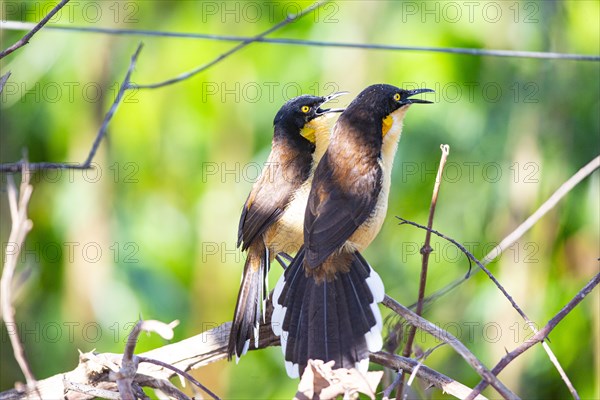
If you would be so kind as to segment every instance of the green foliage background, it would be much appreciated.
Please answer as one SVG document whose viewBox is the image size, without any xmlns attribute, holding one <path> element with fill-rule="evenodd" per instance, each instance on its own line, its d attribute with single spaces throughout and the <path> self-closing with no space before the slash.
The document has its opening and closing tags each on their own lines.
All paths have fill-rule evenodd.
<svg viewBox="0 0 600 400">
<path fill-rule="evenodd" d="M 395 214 L 421 223 L 426 220 L 442 142 L 450 145 L 451 152 L 437 210 L 435 228 L 464 243 L 480 258 L 533 211 L 565 180 L 600 152 L 600 65 L 596 62 L 522 59 L 255 43 L 196 77 L 162 89 L 129 92 L 111 124 L 109 136 L 95 159 L 97 169 L 87 172 L 48 172 L 35 175 L 30 215 L 35 225 L 27 240 L 19 270 L 31 273 L 14 300 L 21 335 L 36 378 L 43 378 L 75 367 L 78 351 L 121 352 L 132 323 L 138 318 L 181 321 L 175 340 L 189 337 L 231 319 L 244 257 L 234 248 L 240 209 L 269 150 L 274 115 L 284 101 L 300 92 L 326 94 L 339 89 L 352 93 L 340 101 L 343 105 L 370 83 L 435 88 L 434 105 L 414 107 L 409 113 L 396 160 L 387 222 L 365 256 L 380 273 L 390 295 L 406 305 L 416 300 L 423 232 L 397 223 Z M 0 162 L 17 161 L 26 147 L 31 161 L 83 161 L 140 39 L 145 44 L 132 79 L 139 84 L 163 80 L 207 62 L 235 45 L 230 42 L 41 30 L 28 45 L 2 60 L 2 73 L 13 72 L 0 103 Z M 337 1 L 270 36 L 346 42 L 567 52 L 593 54 L 600 53 L 600 2 L 579 0 L 560 2 L 457 2 Z M 593 174 L 492 265 L 491 270 L 535 322 L 542 326 L 598 271 L 599 215 L 599 173 Z M 67 25 L 240 35 L 256 35 L 310 2 L 103 1 L 70 3 L 52 22 Z M 454 333 L 489 367 L 530 335 L 524 323 L 490 281 L 480 274 L 427 308 L 425 317 Z M 551 335 L 551 346 L 583 398 L 599 398 L 600 348 L 599 293 L 596 289 Z M 222 361 L 195 372 L 201 381 L 224 398 L 290 398 L 297 383 L 287 378 L 278 347 L 249 353 L 238 365 Z M 517 359 L 500 378 L 523 398 L 567 398 L 569 393 L 540 346 Z M 434 238 L 428 293 L 465 274 L 469 263 L 451 246 Z M 476 374 L 447 346 L 434 351 L 426 364 L 472 387 L 479 381 Z M 55 2 L 4 2 L 2 20 L 38 21 Z M 3 326 L 0 388 L 4 390 L 23 378 L 13 358 L 8 336 Z M 10 227 L 3 175 L 0 233 L 4 249 Z M 1 48 L 13 44 L 24 32 L 1 30 Z M 165 344 L 155 336 L 142 336 L 139 352 Z M 425 350 L 437 343 L 419 332 L 416 343 Z M 275 266 L 271 278 L 272 286 L 281 272 Z M 434 390 L 430 397 L 448 397 Z"/>
</svg>

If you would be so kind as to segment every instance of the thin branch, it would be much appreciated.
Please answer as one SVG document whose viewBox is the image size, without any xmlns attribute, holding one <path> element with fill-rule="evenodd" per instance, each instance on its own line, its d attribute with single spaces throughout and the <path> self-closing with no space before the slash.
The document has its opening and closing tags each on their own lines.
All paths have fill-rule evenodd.
<svg viewBox="0 0 600 400">
<path fill-rule="evenodd" d="M 140 363 L 144 362 L 154 364 L 170 370 L 185 378 L 202 390 L 206 392 L 209 396 L 216 400 L 219 400 L 219 397 L 202 384 L 191 375 L 184 371 L 178 368 L 166 363 L 159 360 L 139 356 L 138 360 Z"/>
<path fill-rule="evenodd" d="M 53 169 L 77 169 L 75 170 L 89 169 L 92 167 L 92 163 L 100 144 L 106 135 L 108 127 L 123 97 L 125 92 L 130 87 L 130 78 L 136 64 L 137 59 L 144 44 L 140 43 L 132 57 L 127 72 L 114 101 L 111 107 L 105 116 L 88 155 L 87 159 L 82 163 L 54 163 L 50 162 L 28 163 L 29 171 L 35 171 Z M 23 165 L 24 161 L 20 161 L 15 163 L 10 163 L 0 164 L 0 172 L 16 172 L 20 171 Z"/>
<path fill-rule="evenodd" d="M 105 116 L 103 122 L 94 142 L 91 150 L 86 160 L 83 165 L 84 167 L 89 168 L 93 159 L 102 140 L 106 134 L 108 126 L 114 115 L 123 97 L 126 90 L 130 88 L 130 81 L 131 75 L 135 67 L 137 59 L 142 49 L 143 45 L 141 42 L 132 56 L 127 72 L 114 101 L 108 112 Z"/>
<path fill-rule="evenodd" d="M 564 197 L 576 186 L 600 167 L 600 154 L 579 170 L 559 187 L 539 208 L 513 231 L 508 235 L 482 259 L 482 264 L 487 265 L 502 254 L 505 250 L 511 246 L 527 232 L 546 214 L 557 205 L 560 200 Z M 460 285 L 470 278 L 474 274 L 467 274 L 467 275 L 454 281 L 443 288 L 438 290 L 424 300 L 429 303 L 444 295 Z M 474 273 L 479 271 L 475 269 Z"/>
<path fill-rule="evenodd" d="M 19 337 L 15 320 L 15 311 L 12 305 L 12 283 L 20 252 L 23 247 L 26 237 L 33 226 L 32 221 L 28 219 L 27 210 L 33 189 L 29 182 L 30 175 L 26 161 L 23 163 L 21 176 L 22 180 L 18 195 L 12 175 L 7 178 L 7 190 L 11 219 L 11 229 L 5 252 L 5 260 L 0 283 L 0 306 L 3 318 L 8 331 L 8 335 L 13 349 L 14 356 L 24 375 L 29 389 L 35 388 L 36 382 L 35 378 L 28 363 L 25 351 Z"/>
<path fill-rule="evenodd" d="M 282 21 L 263 32 L 253 37 L 246 38 L 243 42 L 235 46 L 226 52 L 209 62 L 192 70 L 182 74 L 174 78 L 154 84 L 131 85 L 132 88 L 147 89 L 153 89 L 163 87 L 169 85 L 188 79 L 220 62 L 235 53 L 252 43 L 259 41 L 265 36 L 297 20 L 310 13 L 325 3 L 321 1 L 313 4 L 295 15 L 287 16 L 285 20 Z"/>
<path fill-rule="evenodd" d="M 425 242 L 421 249 L 422 259 L 422 264 L 416 311 L 417 315 L 421 316 L 423 308 L 423 299 L 425 295 L 429 257 L 433 250 L 430 245 L 431 235 L 430 231 L 426 231 Z M 430 206 L 428 222 L 428 229 L 432 228 L 439 190 L 441 185 L 443 170 L 446 163 L 449 152 L 449 145 L 440 145 L 442 153 L 435 182 Z M 408 357 L 412 354 L 412 348 L 416 330 L 416 326 L 410 326 L 407 339 L 403 352 L 403 356 Z M 401 373 L 401 377 L 396 395 L 396 400 L 401 400 L 404 387 L 404 373 Z"/>
<path fill-rule="evenodd" d="M 489 270 L 463 246 L 453 239 L 432 229 L 405 219 L 398 217 L 396 217 L 402 221 L 401 224 L 407 224 L 415 226 L 419 228 L 427 230 L 450 242 L 460 249 L 467 257 L 478 265 L 481 270 L 483 270 L 490 279 L 502 293 L 506 299 L 508 299 L 512 306 L 526 322 L 527 326 L 532 330 L 535 335 L 538 332 L 534 324 L 501 284 Z M 565 373 L 562 367 L 548 345 L 547 344 L 543 347 L 546 352 L 550 360 L 555 366 L 575 399 L 579 399 L 579 396 L 567 375 Z"/>
<path fill-rule="evenodd" d="M 403 318 L 409 323 L 426 332 L 438 339 L 450 345 L 468 364 L 472 366 L 479 375 L 493 387 L 494 387 L 503 398 L 508 399 L 518 399 L 518 397 L 513 393 L 501 382 L 498 379 L 466 346 L 455 337 L 446 331 L 419 316 L 390 297 L 386 295 L 382 303 Z"/>
<path fill-rule="evenodd" d="M 61 0 L 61 2 L 54 7 L 48 14 L 25 35 L 21 39 L 11 46 L 0 53 L 0 59 L 1 59 L 10 54 L 21 47 L 29 43 L 29 41 L 58 11 L 70 0 Z"/>
<path fill-rule="evenodd" d="M 135 348 L 138 340 L 139 335 L 142 331 L 151 332 L 155 332 L 168 341 L 173 338 L 173 327 L 177 325 L 179 321 L 175 321 L 170 324 L 165 324 L 159 321 L 151 320 L 146 321 L 140 320 L 133 328 L 128 337 L 123 356 L 120 369 L 117 373 L 113 374 L 116 381 L 119 392 L 124 400 L 135 400 L 137 396 L 135 394 L 132 386 L 137 372 L 139 360 L 134 355 Z"/>
<path fill-rule="evenodd" d="M 429 349 L 423 354 L 418 358 L 417 357 L 418 363 L 416 367 L 412 372 L 407 382 L 407 386 L 411 386 L 414 379 L 420 369 L 424 364 L 424 363 L 428 356 L 432 354 L 435 350 L 446 344 L 447 343 L 441 343 Z"/>
<path fill-rule="evenodd" d="M 417 376 L 428 384 L 440 389 L 444 392 L 460 399 L 464 399 L 472 390 L 468 387 L 455 380 L 444 375 L 424 365 L 417 369 L 419 363 L 412 359 L 385 352 L 379 352 L 370 354 L 370 361 L 392 369 L 411 372 L 417 370 Z M 475 398 L 478 400 L 487 400 L 485 396 L 480 395 Z"/>
<path fill-rule="evenodd" d="M 5 85 L 9 78 L 11 74 L 11 72 L 9 71 L 0 78 L 0 94 L 1 94 L 3 90 Z"/>
<path fill-rule="evenodd" d="M 351 43 L 343 42 L 307 40 L 288 38 L 261 38 L 255 42 L 320 47 L 348 48 L 373 50 L 431 52 L 475 56 L 487 56 L 544 59 L 552 59 L 600 62 L 600 56 L 594 55 L 551 52 L 535 51 L 504 50 L 471 48 L 440 47 L 426 46 L 413 46 L 385 44 Z M 155 37 L 165 37 L 195 39 L 242 42 L 250 39 L 252 37 L 225 35 L 193 33 L 171 32 L 152 30 L 121 29 L 80 26 L 67 26 L 55 24 L 49 25 L 46 29 L 115 35 L 125 35 Z M 7 21 L 0 24 L 0 29 L 21 30 L 30 28 L 30 23 L 16 21 Z"/>
<path fill-rule="evenodd" d="M 542 342 L 542 345 L 550 333 L 592 290 L 600 283 L 600 272 L 577 293 L 577 295 L 568 303 L 541 329 L 533 336 L 520 345 L 514 350 L 506 354 L 492 370 L 496 376 L 512 361 L 527 350 L 536 344 Z M 487 382 L 482 381 L 477 385 L 473 391 L 467 398 L 472 399 L 487 387 Z"/>
</svg>

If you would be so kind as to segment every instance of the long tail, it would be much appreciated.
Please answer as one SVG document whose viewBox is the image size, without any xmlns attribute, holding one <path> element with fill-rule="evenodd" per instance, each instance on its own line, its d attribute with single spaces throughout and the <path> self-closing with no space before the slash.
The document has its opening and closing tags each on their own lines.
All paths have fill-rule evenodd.
<svg viewBox="0 0 600 400">
<path fill-rule="evenodd" d="M 237 359 L 246 353 L 249 347 L 251 338 L 255 343 L 256 348 L 258 344 L 258 332 L 261 315 L 264 321 L 265 303 L 267 296 L 267 280 L 269 268 L 269 251 L 261 241 L 256 241 L 260 243 L 253 244 L 249 247 L 246 262 L 244 268 L 229 338 L 227 353 L 229 361 L 235 355 Z"/>
<path fill-rule="evenodd" d="M 378 275 L 358 252 L 351 254 L 351 262 L 348 272 L 338 272 L 333 279 L 326 279 L 319 281 L 304 272 L 304 248 L 302 248 L 292 263 L 286 270 L 276 285 L 273 297 L 274 312 L 272 318 L 272 331 L 281 338 L 281 346 L 285 357 L 287 374 L 292 378 L 298 377 L 304 370 L 309 359 L 319 359 L 325 361 L 335 360 L 334 368 L 356 368 L 365 374 L 368 369 L 369 352 L 379 351 L 382 347 L 382 319 L 377 303 L 383 301 L 384 295 L 383 283 Z"/>
</svg>

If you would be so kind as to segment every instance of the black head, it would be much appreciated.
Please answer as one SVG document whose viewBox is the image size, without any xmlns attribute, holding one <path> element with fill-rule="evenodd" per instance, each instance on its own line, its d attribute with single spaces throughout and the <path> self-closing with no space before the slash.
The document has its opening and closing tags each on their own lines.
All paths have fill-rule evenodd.
<svg viewBox="0 0 600 400">
<path fill-rule="evenodd" d="M 414 95 L 427 92 L 435 92 L 430 89 L 424 89 L 406 90 L 387 84 L 375 84 L 364 89 L 352 102 L 347 108 L 347 111 L 343 114 L 354 115 L 359 118 L 366 118 L 380 121 L 398 109 L 402 107 L 418 103 L 425 104 L 432 103 L 429 101 L 410 98 Z"/>
<path fill-rule="evenodd" d="M 302 95 L 292 99 L 285 103 L 277 113 L 273 122 L 274 126 L 295 132 L 299 132 L 306 124 L 314 119 L 327 113 L 344 111 L 341 109 L 327 109 L 321 108 L 324 103 L 347 92 L 339 92 L 328 96 L 320 96 Z"/>
</svg>

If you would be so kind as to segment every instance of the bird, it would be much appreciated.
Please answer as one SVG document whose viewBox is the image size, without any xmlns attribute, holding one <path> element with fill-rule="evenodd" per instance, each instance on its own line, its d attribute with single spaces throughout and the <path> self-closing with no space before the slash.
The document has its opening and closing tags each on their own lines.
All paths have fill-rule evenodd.
<svg viewBox="0 0 600 400">
<path fill-rule="evenodd" d="M 340 108 L 321 108 L 324 104 L 346 93 L 337 92 L 327 96 L 302 95 L 289 100 L 278 111 L 273 122 L 274 130 L 270 154 L 260 176 L 254 184 L 243 207 L 239 223 L 237 246 L 247 253 L 229 337 L 227 355 L 230 361 L 235 354 L 237 361 L 248 350 L 252 337 L 258 347 L 258 331 L 261 315 L 264 321 L 268 286 L 267 279 L 271 261 L 281 254 L 292 260 L 289 255 L 297 252 L 303 241 L 303 218 L 313 173 L 329 142 L 329 136 L 336 114 L 344 110 Z"/>
<path fill-rule="evenodd" d="M 393 162 L 402 130 L 404 116 L 411 105 L 432 102 L 414 98 L 417 94 L 434 91 L 430 89 L 405 90 L 388 84 L 375 84 L 364 89 L 341 113 L 332 131 L 329 146 L 315 170 L 305 212 L 303 245 L 277 282 L 272 299 L 274 309 L 271 321 L 272 330 L 280 339 L 287 373 L 292 379 L 302 374 L 310 358 L 335 362 L 333 368 L 355 368 L 364 374 L 368 371 L 369 352 L 379 351 L 382 347 L 382 319 L 377 303 L 384 301 L 384 286 L 382 280 L 361 254 L 379 233 L 386 214 Z"/>
</svg>

